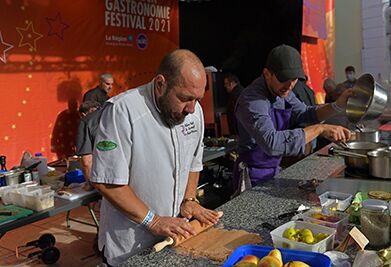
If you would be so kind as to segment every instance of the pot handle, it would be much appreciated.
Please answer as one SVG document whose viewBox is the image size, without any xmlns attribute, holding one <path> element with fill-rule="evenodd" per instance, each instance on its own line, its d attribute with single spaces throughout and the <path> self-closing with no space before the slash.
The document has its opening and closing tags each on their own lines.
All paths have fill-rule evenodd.
<svg viewBox="0 0 391 267">
<path fill-rule="evenodd" d="M 362 154 L 352 152 L 343 150 L 336 149 L 335 147 L 330 147 L 329 150 L 329 154 L 334 155 L 338 155 L 350 157 L 361 158 L 367 158 L 367 156 Z"/>
<path fill-rule="evenodd" d="M 338 141 L 333 143 L 335 144 L 341 148 L 346 149 L 344 150 L 348 149 L 349 150 L 350 149 L 348 145 L 343 141 Z"/>
</svg>

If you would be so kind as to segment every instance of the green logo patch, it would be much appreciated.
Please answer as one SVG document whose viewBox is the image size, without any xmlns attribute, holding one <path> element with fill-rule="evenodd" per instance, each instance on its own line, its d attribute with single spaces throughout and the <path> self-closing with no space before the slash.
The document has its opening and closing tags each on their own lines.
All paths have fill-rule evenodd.
<svg viewBox="0 0 391 267">
<path fill-rule="evenodd" d="M 97 143 L 96 148 L 99 150 L 103 151 L 107 151 L 116 149 L 118 145 L 112 141 L 106 140 L 105 141 L 101 141 Z"/>
</svg>

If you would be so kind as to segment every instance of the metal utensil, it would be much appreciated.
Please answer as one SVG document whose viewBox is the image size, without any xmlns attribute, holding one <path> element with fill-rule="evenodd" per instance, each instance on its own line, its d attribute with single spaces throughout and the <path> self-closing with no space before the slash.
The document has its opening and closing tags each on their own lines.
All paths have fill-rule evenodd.
<svg viewBox="0 0 391 267">
<path fill-rule="evenodd" d="M 336 155 L 346 156 L 348 157 L 365 158 L 366 160 L 367 156 L 362 154 L 349 151 L 335 149 L 334 147 L 331 147 L 329 150 L 331 154 Z"/>
<path fill-rule="evenodd" d="M 356 124 L 355 127 L 359 132 L 363 133 L 364 131 L 364 129 L 363 129 L 361 124 Z"/>
<path fill-rule="evenodd" d="M 346 150 L 350 149 L 348 148 L 350 147 L 346 144 L 347 143 L 343 141 L 342 141 L 335 142 L 336 145 Z"/>
</svg>

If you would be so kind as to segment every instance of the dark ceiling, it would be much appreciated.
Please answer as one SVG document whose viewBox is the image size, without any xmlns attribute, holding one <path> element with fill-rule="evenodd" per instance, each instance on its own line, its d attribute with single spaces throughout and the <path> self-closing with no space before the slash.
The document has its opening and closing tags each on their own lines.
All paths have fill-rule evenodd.
<svg viewBox="0 0 391 267">
<path fill-rule="evenodd" d="M 201 59 L 205 66 L 212 65 L 219 69 L 236 73 L 245 85 L 249 83 L 261 73 L 268 52 L 274 47 L 283 43 L 296 47 L 300 52 L 302 20 L 302 0 L 270 0 L 256 1 L 244 0 L 240 1 L 226 0 L 214 0 L 212 1 L 202 1 L 180 2 L 180 46 L 194 51 Z"/>
</svg>

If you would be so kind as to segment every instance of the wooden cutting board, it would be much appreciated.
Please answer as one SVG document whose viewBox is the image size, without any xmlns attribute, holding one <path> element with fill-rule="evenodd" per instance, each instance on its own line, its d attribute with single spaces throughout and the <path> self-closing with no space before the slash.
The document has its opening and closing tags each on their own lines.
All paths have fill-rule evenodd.
<svg viewBox="0 0 391 267">
<path fill-rule="evenodd" d="M 206 257 L 213 261 L 221 263 L 225 261 L 232 252 L 238 247 L 243 245 L 254 244 L 259 244 L 262 240 L 259 234 L 251 233 L 247 232 L 243 230 L 228 230 L 220 228 L 211 228 L 187 240 L 179 245 L 175 248 L 179 253 L 188 255 L 189 254 L 196 257 Z"/>
</svg>

